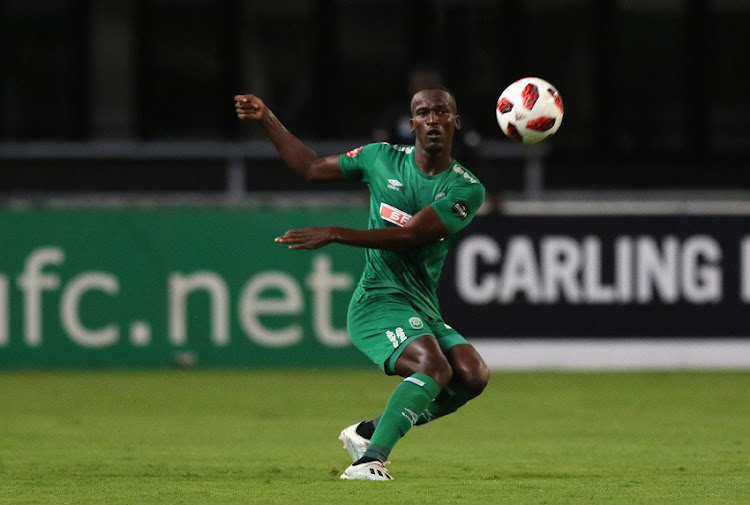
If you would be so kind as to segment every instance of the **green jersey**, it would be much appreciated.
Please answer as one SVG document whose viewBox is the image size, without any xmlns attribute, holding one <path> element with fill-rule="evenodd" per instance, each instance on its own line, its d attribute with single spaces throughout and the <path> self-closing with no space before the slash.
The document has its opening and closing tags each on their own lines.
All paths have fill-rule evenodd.
<svg viewBox="0 0 750 505">
<path fill-rule="evenodd" d="M 341 155 L 339 161 L 341 169 L 347 178 L 367 183 L 371 194 L 370 203 L 369 230 L 404 225 L 416 212 L 431 205 L 450 233 L 441 241 L 414 250 L 396 251 L 377 249 L 366 249 L 366 263 L 359 285 L 368 290 L 376 290 L 382 293 L 392 292 L 404 294 L 413 304 L 430 317 L 441 319 L 436 290 L 445 259 L 455 240 L 455 235 L 470 222 L 484 201 L 485 189 L 475 176 L 453 159 L 448 170 L 433 176 L 427 175 L 417 167 L 414 158 L 414 146 L 392 145 L 386 142 L 367 145 Z"/>
</svg>

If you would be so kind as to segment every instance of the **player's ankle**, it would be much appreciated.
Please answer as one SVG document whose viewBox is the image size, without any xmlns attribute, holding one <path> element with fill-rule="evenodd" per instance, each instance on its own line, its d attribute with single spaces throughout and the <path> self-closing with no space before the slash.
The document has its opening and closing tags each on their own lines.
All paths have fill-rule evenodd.
<svg viewBox="0 0 750 505">
<path fill-rule="evenodd" d="M 375 427 L 373 421 L 362 421 L 355 429 L 356 433 L 362 437 L 367 439 L 371 439 L 375 431 Z"/>
<path fill-rule="evenodd" d="M 383 461 L 378 458 L 374 457 L 363 456 L 352 464 L 353 465 L 358 465 L 368 463 L 375 461 Z"/>
</svg>

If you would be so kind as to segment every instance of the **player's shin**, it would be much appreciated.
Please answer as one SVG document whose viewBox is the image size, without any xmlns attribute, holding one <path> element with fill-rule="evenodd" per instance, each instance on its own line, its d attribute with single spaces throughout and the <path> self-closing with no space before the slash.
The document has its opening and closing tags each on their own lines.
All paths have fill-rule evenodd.
<svg viewBox="0 0 750 505">
<path fill-rule="evenodd" d="M 385 461 L 395 445 L 419 419 L 419 413 L 424 411 L 440 391 L 439 385 L 430 377 L 425 374 L 417 373 L 405 379 L 398 385 L 392 394 L 381 417 L 378 422 L 367 450 L 362 458 L 374 458 Z"/>
<path fill-rule="evenodd" d="M 416 425 L 421 425 L 454 412 L 469 401 L 475 397 L 468 393 L 460 383 L 451 381 L 430 404 L 426 407 L 417 420 Z"/>
</svg>

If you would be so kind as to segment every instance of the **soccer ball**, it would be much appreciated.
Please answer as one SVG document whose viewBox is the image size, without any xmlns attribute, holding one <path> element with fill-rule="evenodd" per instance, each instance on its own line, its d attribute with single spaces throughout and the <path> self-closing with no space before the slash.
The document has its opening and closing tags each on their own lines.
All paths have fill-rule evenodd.
<svg viewBox="0 0 750 505">
<path fill-rule="evenodd" d="M 535 144 L 543 141 L 553 135 L 559 128 L 563 119 L 564 109 L 561 96 L 555 87 L 543 79 L 536 77 L 525 77 L 514 82 L 503 91 L 498 100 L 496 110 L 497 121 L 504 134 L 511 139 L 526 144 Z"/>
</svg>

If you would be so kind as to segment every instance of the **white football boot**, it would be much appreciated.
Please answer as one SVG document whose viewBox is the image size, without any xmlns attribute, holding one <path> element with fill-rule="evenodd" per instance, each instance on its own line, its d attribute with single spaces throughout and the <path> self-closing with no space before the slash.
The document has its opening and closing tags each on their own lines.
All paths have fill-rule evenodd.
<svg viewBox="0 0 750 505">
<path fill-rule="evenodd" d="M 362 457 L 369 446 L 370 440 L 361 436 L 356 432 L 356 428 L 361 423 L 356 423 L 341 431 L 339 438 L 344 444 L 343 448 L 347 450 L 352 459 L 353 462 L 358 460 Z"/>
<path fill-rule="evenodd" d="M 386 469 L 383 462 L 379 461 L 373 461 L 356 465 L 350 465 L 339 478 L 349 480 L 364 480 L 387 481 L 393 480 L 393 478 Z"/>
</svg>

